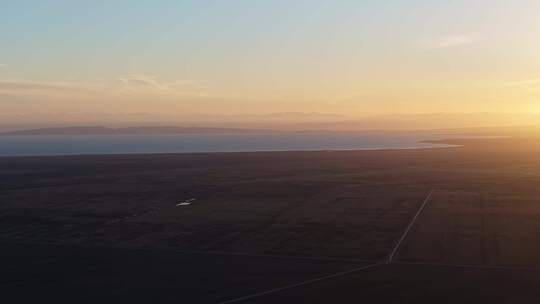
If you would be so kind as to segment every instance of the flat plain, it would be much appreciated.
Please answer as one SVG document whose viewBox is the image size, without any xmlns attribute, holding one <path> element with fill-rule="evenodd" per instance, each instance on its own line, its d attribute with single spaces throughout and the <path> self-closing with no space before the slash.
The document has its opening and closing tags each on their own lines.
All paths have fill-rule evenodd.
<svg viewBox="0 0 540 304">
<path fill-rule="evenodd" d="M 220 303 L 232 300 L 248 303 L 356 303 L 363 300 L 372 303 L 537 303 L 540 299 L 540 168 L 540 139 L 530 137 L 453 140 L 447 142 L 461 147 L 408 150 L 232 153 L 122 155 L 0 158 L 0 289 L 5 297 L 23 302 L 48 301 L 60 303 L 130 302 L 139 303 Z M 425 205 L 398 248 L 396 245 L 424 201 Z M 395 249 L 396 254 L 390 264 L 387 256 Z"/>
</svg>

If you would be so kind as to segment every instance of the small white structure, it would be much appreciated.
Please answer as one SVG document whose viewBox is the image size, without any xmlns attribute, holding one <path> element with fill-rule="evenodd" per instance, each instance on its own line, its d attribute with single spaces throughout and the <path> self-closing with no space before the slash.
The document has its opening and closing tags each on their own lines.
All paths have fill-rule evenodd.
<svg viewBox="0 0 540 304">
<path fill-rule="evenodd" d="M 189 199 L 177 204 L 176 206 L 187 206 L 192 204 L 195 200 L 196 199 L 193 198 Z"/>
</svg>

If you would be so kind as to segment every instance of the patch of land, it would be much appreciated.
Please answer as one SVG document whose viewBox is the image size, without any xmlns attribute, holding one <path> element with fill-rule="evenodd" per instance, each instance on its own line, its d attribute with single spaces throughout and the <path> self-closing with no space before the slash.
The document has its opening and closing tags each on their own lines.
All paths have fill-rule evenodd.
<svg viewBox="0 0 540 304">
<path fill-rule="evenodd" d="M 0 158 L 0 240 L 2 247 L 0 290 L 5 294 L 31 302 L 44 297 L 61 302 L 102 302 L 217 303 L 286 286 L 293 287 L 244 300 L 253 303 L 356 303 L 363 300 L 373 303 L 479 303 L 537 303 L 539 293 L 535 288 L 540 280 L 540 157 L 540 138 L 489 138 L 447 141 L 461 147 L 416 150 L 128 155 Z M 432 189 L 432 195 L 396 252 L 394 262 L 341 276 L 295 287 L 299 283 L 385 261 Z M 190 205 L 176 206 L 188 200 Z"/>
</svg>

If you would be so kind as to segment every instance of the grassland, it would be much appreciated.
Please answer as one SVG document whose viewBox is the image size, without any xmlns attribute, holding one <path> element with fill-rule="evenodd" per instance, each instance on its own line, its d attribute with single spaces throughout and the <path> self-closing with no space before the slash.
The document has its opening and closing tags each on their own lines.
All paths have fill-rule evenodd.
<svg viewBox="0 0 540 304">
<path fill-rule="evenodd" d="M 540 279 L 540 140 L 536 138 L 460 139 L 449 142 L 462 147 L 415 150 L 134 155 L 0 158 L 0 261 L 2 272 L 0 288 L 4 295 L 22 302 L 49 301 L 53 302 L 216 303 L 299 283 L 385 261 L 429 192 L 434 192 L 399 248 L 393 262 L 364 270 L 247 299 L 245 303 L 357 303 L 364 300 L 373 303 L 537 303 L 540 298 L 537 288 Z M 194 199 L 191 205 L 177 206 L 182 201 Z"/>
</svg>

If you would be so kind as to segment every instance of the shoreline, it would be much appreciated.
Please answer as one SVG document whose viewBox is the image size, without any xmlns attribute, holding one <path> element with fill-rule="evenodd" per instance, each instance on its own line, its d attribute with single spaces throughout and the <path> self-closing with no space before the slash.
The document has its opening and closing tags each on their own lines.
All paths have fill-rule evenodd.
<svg viewBox="0 0 540 304">
<path fill-rule="evenodd" d="M 31 154 L 27 155 L 23 154 L 17 155 L 0 155 L 0 159 L 9 158 L 38 158 L 79 157 L 88 157 L 111 156 L 148 156 L 157 155 L 161 156 L 172 155 L 196 155 L 245 154 L 287 153 L 307 153 L 352 152 L 358 152 L 397 151 L 426 150 L 433 150 L 455 148 L 459 148 L 465 146 L 460 144 L 452 144 L 443 142 L 427 141 L 420 141 L 417 143 L 423 143 L 437 145 L 425 147 L 420 146 L 416 147 L 388 148 L 354 148 L 320 149 L 290 150 L 263 150 L 229 151 L 212 151 L 190 152 L 137 152 L 115 153 L 102 153 L 60 154 Z"/>
</svg>

